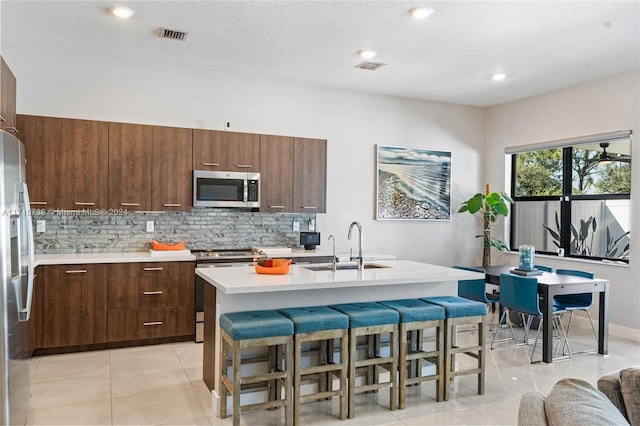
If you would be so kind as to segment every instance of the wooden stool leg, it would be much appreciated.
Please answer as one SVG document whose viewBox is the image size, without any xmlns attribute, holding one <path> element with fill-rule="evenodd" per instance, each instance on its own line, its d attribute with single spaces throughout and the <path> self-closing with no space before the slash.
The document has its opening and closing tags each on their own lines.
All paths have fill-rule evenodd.
<svg viewBox="0 0 640 426">
<path fill-rule="evenodd" d="M 356 367 L 355 369 L 357 355 L 356 350 L 356 344 L 357 336 L 355 332 L 351 330 L 349 338 L 349 355 L 348 390 L 348 418 L 354 418 L 355 414 L 355 395 L 356 373 Z"/>
<path fill-rule="evenodd" d="M 298 335 L 294 338 L 295 344 L 293 370 L 294 370 L 293 391 L 293 405 L 294 413 L 293 411 L 294 424 L 298 426 L 300 418 L 301 377 L 301 352 L 302 342 Z M 287 401 L 287 405 L 289 405 L 289 401 Z M 287 366 L 287 370 L 290 368 Z"/>
<path fill-rule="evenodd" d="M 294 401 L 292 393 L 293 372 L 294 368 L 293 341 L 293 336 L 285 346 L 285 374 L 286 378 L 285 387 L 285 425 L 292 426 L 294 419 Z"/>
<path fill-rule="evenodd" d="M 223 378 L 227 376 L 228 362 L 227 363 L 228 353 L 228 346 L 224 338 L 223 333 L 225 332 L 221 332 L 220 339 L 220 375 L 218 389 L 219 389 L 220 403 L 219 412 L 220 410 L 220 418 L 227 418 L 227 389 L 224 383 Z"/>
<path fill-rule="evenodd" d="M 233 426 L 239 426 L 240 422 L 240 411 L 241 413 L 240 405 L 241 383 L 241 347 L 240 342 L 233 341 L 233 346 L 232 352 L 233 386 L 232 398 L 233 414 Z"/>
<path fill-rule="evenodd" d="M 478 367 L 480 371 L 478 374 L 478 394 L 484 395 L 485 385 L 485 347 L 484 324 L 484 316 L 481 321 L 478 325 L 479 331 L 478 336 L 480 349 L 478 352 Z"/>
<path fill-rule="evenodd" d="M 348 384 L 349 358 L 348 346 L 349 344 L 348 329 L 343 329 L 340 340 L 340 360 L 342 367 L 340 371 L 340 388 L 341 392 L 340 399 L 340 420 L 344 420 L 347 418 L 348 396 L 349 395 L 348 390 L 349 382 Z"/>
<path fill-rule="evenodd" d="M 390 334 L 390 353 L 392 360 L 392 365 L 390 373 L 391 388 L 390 389 L 390 410 L 392 411 L 396 409 L 397 405 L 398 379 L 398 325 L 394 324 L 393 330 Z"/>
<path fill-rule="evenodd" d="M 445 358 L 443 392 L 443 399 L 448 402 L 450 395 L 450 389 L 451 373 L 453 366 L 454 359 L 454 355 L 450 354 L 452 346 L 452 335 L 455 328 L 454 326 L 450 326 L 447 321 L 445 324 Z"/>
<path fill-rule="evenodd" d="M 443 400 L 444 388 L 446 382 L 445 379 L 445 340 L 445 321 L 441 319 L 438 329 L 436 333 L 436 342 L 438 353 L 438 362 L 436 368 L 437 379 L 436 386 L 437 384 L 436 393 L 436 399 L 439 403 Z"/>
<path fill-rule="evenodd" d="M 399 398 L 399 409 L 405 409 L 405 401 L 406 391 L 405 393 L 407 374 L 407 358 L 406 360 L 407 352 L 407 337 L 406 324 L 401 322 L 399 329 L 399 353 L 398 358 L 400 363 L 399 366 L 399 388 L 398 392 Z"/>
</svg>

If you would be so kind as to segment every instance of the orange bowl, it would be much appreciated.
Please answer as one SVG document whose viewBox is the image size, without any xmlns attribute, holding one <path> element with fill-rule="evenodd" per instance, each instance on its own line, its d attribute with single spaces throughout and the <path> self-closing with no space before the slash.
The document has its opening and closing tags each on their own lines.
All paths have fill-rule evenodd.
<svg viewBox="0 0 640 426">
<path fill-rule="evenodd" d="M 157 240 L 152 240 L 151 245 L 152 243 L 152 249 L 158 251 L 182 250 L 185 249 L 185 242 L 183 241 L 179 243 L 173 244 L 166 244 L 156 241 Z"/>
<path fill-rule="evenodd" d="M 261 259 L 259 260 L 254 260 L 254 266 L 256 273 L 261 274 L 273 274 L 277 275 L 288 274 L 292 260 L 290 259 Z M 267 266 L 270 260 L 271 262 L 271 266 Z M 259 262 L 264 263 L 260 266 Z"/>
</svg>

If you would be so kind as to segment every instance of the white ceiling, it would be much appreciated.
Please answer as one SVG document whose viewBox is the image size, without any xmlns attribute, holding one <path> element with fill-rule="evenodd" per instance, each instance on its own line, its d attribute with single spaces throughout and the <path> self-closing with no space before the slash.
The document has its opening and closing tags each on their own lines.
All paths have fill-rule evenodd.
<svg viewBox="0 0 640 426">
<path fill-rule="evenodd" d="M 137 61 L 290 81 L 357 91 L 477 106 L 492 106 L 587 81 L 640 68 L 640 1 L 234 1 L 29 1 L 2 0 L 0 4 L 2 51 L 16 55 L 22 45 Z M 375 72 L 354 68 L 361 60 L 355 52 L 366 48 L 377 50 L 379 55 L 371 60 L 387 64 Z M 155 33 L 160 27 L 189 32 L 186 41 L 160 39 Z M 118 20 L 106 11 L 113 5 L 126 5 L 136 12 L 129 21 Z M 430 5 L 436 12 L 427 20 L 417 21 L 407 11 L 418 5 Z M 509 77 L 499 84 L 489 78 L 494 70 L 504 70 Z"/>
</svg>

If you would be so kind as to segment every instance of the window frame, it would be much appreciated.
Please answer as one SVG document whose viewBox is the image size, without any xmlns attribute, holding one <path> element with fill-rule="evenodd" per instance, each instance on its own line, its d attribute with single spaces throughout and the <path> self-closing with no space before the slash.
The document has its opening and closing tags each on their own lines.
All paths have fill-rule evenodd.
<svg viewBox="0 0 640 426">
<path fill-rule="evenodd" d="M 572 152 L 576 145 L 593 142 L 623 139 L 628 138 L 631 152 L 632 142 L 632 131 L 626 131 L 581 138 L 575 138 L 559 141 L 521 147 L 506 148 L 505 152 L 511 156 L 511 185 L 510 192 L 514 203 L 511 208 L 509 249 L 517 251 L 519 247 L 515 247 L 515 238 L 517 230 L 516 217 L 515 213 L 518 207 L 518 202 L 535 201 L 560 201 L 560 229 L 571 229 L 572 206 L 574 202 L 594 200 L 600 201 L 615 200 L 631 200 L 631 192 L 624 194 L 572 194 L 573 184 Z M 547 149 L 556 149 L 562 147 L 562 184 L 561 195 L 527 196 L 516 196 L 517 154 Z M 573 258 L 595 260 L 615 260 L 601 256 L 590 256 L 571 254 L 571 232 L 561 232 L 561 243 L 564 252 L 561 256 L 558 252 L 541 251 L 536 248 L 536 253 L 558 256 L 560 258 Z M 614 259 L 629 264 L 629 256 L 625 259 Z"/>
</svg>

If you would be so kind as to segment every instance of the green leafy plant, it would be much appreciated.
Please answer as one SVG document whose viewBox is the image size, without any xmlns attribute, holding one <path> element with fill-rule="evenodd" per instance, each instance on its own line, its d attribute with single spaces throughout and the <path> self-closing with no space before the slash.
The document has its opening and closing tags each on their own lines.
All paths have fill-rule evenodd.
<svg viewBox="0 0 640 426">
<path fill-rule="evenodd" d="M 481 219 L 483 226 L 483 233 L 474 237 L 479 238 L 483 238 L 483 258 L 482 265 L 486 267 L 491 264 L 491 246 L 503 252 L 508 252 L 510 247 L 503 241 L 491 236 L 491 226 L 498 220 L 500 216 L 507 217 L 509 212 L 508 204 L 513 204 L 513 201 L 509 195 L 503 192 L 491 192 L 487 191 L 487 194 L 478 193 L 462 203 L 457 213 L 467 212 Z"/>
<path fill-rule="evenodd" d="M 586 256 L 593 256 L 593 243 L 598 224 L 594 216 L 587 219 L 581 219 L 579 229 L 578 229 L 571 223 L 571 233 L 572 239 L 570 243 L 571 254 Z M 610 259 L 623 258 L 628 255 L 630 245 L 628 240 L 623 248 L 621 245 L 626 237 L 630 234 L 630 230 L 617 237 L 612 237 L 610 229 L 607 225 L 605 229 L 607 246 L 606 245 L 605 257 Z M 544 228 L 553 239 L 553 243 L 556 247 L 561 248 L 562 234 L 560 223 L 558 216 L 558 212 L 555 212 L 555 230 L 547 225 L 543 224 Z"/>
</svg>

